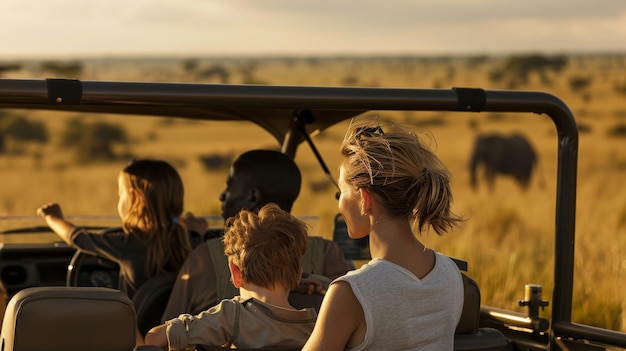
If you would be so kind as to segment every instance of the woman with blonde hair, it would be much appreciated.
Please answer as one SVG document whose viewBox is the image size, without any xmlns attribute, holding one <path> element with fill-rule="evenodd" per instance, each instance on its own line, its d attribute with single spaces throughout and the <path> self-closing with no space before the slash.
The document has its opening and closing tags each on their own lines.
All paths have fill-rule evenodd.
<svg viewBox="0 0 626 351">
<path fill-rule="evenodd" d="M 313 332 L 303 350 L 453 350 L 454 332 L 461 315 L 463 303 L 463 286 L 461 272 L 451 259 L 426 247 L 416 235 L 431 228 L 440 236 L 463 219 L 451 211 L 452 196 L 450 184 L 450 173 L 436 155 L 423 144 L 415 133 L 396 125 L 383 126 L 375 119 L 351 123 L 341 147 L 342 157 L 339 180 L 340 194 L 338 207 L 346 222 L 349 236 L 355 239 L 369 236 L 372 260 L 360 268 L 334 280 L 325 297 Z"/>
<path fill-rule="evenodd" d="M 65 220 L 59 204 L 51 203 L 44 205 L 37 210 L 37 214 L 43 218 L 49 227 L 69 245 L 88 254 L 99 256 L 120 264 L 120 289 L 127 292 L 130 297 L 148 279 L 164 272 L 177 272 L 191 249 L 189 235 L 184 227 L 178 222 L 183 210 L 184 189 L 181 178 L 175 169 L 165 161 L 145 159 L 130 162 L 120 173 L 118 179 L 118 213 L 122 221 L 122 227 L 109 229 L 101 233 L 92 233 Z"/>
</svg>

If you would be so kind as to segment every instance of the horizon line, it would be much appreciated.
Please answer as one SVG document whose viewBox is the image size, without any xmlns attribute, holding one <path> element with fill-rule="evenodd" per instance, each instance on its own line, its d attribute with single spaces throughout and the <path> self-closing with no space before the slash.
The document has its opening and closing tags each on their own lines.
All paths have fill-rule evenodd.
<svg viewBox="0 0 626 351">
<path fill-rule="evenodd" d="M 395 52 L 373 53 L 360 52 L 348 53 L 280 53 L 225 53 L 221 54 L 201 53 L 159 53 L 155 52 L 149 53 L 103 53 L 99 54 L 93 53 L 61 54 L 0 54 L 0 61 L 31 60 L 88 60 L 111 59 L 307 59 L 372 58 L 460 58 L 485 57 L 501 57 L 525 55 L 566 56 L 605 56 L 616 55 L 621 56 L 626 55 L 626 50 L 592 50 L 564 51 L 520 50 L 521 51 L 485 52 L 426 53 L 406 52 Z"/>
</svg>

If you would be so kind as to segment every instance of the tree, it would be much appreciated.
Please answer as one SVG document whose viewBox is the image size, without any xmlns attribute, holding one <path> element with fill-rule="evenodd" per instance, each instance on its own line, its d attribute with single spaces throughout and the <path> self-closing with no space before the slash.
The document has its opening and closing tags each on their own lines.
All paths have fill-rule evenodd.
<svg viewBox="0 0 626 351">
<path fill-rule="evenodd" d="M 81 118 L 77 117 L 68 121 L 61 138 L 61 142 L 62 146 L 75 149 L 78 162 L 82 163 L 94 161 L 103 161 L 114 160 L 117 156 L 113 149 L 113 144 L 117 142 L 127 142 L 127 137 L 126 133 L 122 126 L 100 121 L 88 124 L 83 122 Z"/>
<path fill-rule="evenodd" d="M 0 63 L 0 76 L 2 76 L 5 72 L 14 71 L 22 69 L 22 65 L 18 63 Z"/>
<path fill-rule="evenodd" d="M 186 72 L 190 72 L 195 71 L 198 67 L 198 60 L 193 58 L 191 58 L 183 60 L 182 64 L 183 68 Z"/>
<path fill-rule="evenodd" d="M 505 64 L 505 70 L 509 71 L 518 75 L 522 78 L 526 78 L 531 72 L 536 71 L 550 70 L 556 72 L 560 72 L 567 64 L 567 57 L 562 55 L 548 56 L 537 54 L 530 54 L 528 55 L 513 55 L 508 58 Z"/>
<path fill-rule="evenodd" d="M 228 84 L 230 75 L 227 69 L 221 65 L 215 64 L 206 69 L 202 71 L 198 74 L 200 78 L 205 79 L 211 79 L 216 76 L 222 84 Z"/>
<path fill-rule="evenodd" d="M 569 84 L 570 90 L 574 92 L 578 92 L 586 90 L 590 87 L 593 81 L 592 77 L 582 76 L 573 76 L 569 78 Z"/>
<path fill-rule="evenodd" d="M 45 61 L 41 64 L 41 68 L 46 71 L 50 72 L 55 75 L 61 77 L 78 77 L 82 74 L 83 70 L 83 64 L 77 61 L 64 62 L 54 61 Z"/>
<path fill-rule="evenodd" d="M 550 83 L 546 75 L 548 71 L 559 72 L 563 70 L 568 62 L 567 56 L 559 55 L 549 56 L 537 54 L 527 54 L 525 55 L 512 55 L 507 58 L 502 67 L 491 72 L 489 77 L 492 82 L 504 81 L 508 88 L 514 88 L 521 84 L 526 84 L 531 73 L 538 73 L 544 84 Z"/>
<path fill-rule="evenodd" d="M 6 144 L 8 139 L 12 139 L 20 141 L 31 141 L 40 143 L 44 143 L 48 141 L 48 134 L 46 126 L 43 122 L 35 121 L 31 121 L 24 117 L 6 112 L 0 111 L 0 154 L 6 153 Z"/>
</svg>

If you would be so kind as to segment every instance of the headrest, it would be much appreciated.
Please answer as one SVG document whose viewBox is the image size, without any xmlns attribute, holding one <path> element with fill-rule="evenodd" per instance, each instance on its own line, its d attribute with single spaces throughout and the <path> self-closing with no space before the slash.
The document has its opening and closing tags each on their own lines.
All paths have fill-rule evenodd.
<svg viewBox="0 0 626 351">
<path fill-rule="evenodd" d="M 14 295 L 8 303 L 1 331 L 2 351 L 131 351 L 135 345 L 136 327 L 136 315 L 131 301 L 126 294 L 114 289 L 94 287 L 60 287 L 36 287 L 23 289 Z"/>
<path fill-rule="evenodd" d="M 479 323 L 481 299 L 480 292 L 478 285 L 474 280 L 462 272 L 464 291 L 464 301 L 463 308 L 460 320 L 456 328 L 455 334 L 461 334 L 470 333 L 478 328 Z"/>
</svg>

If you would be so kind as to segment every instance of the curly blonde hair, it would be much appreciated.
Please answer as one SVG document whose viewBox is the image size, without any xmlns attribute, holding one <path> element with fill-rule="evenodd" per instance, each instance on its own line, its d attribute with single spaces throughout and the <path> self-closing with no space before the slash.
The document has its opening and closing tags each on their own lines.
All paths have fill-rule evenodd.
<svg viewBox="0 0 626 351">
<path fill-rule="evenodd" d="M 352 120 L 341 146 L 341 152 L 344 157 L 342 165 L 346 182 L 356 188 L 368 189 L 381 201 L 389 216 L 407 218 L 417 220 L 419 233 L 423 231 L 429 223 L 438 235 L 442 235 L 463 219 L 452 212 L 450 208 L 453 200 L 450 183 L 451 174 L 438 157 L 419 138 L 414 132 L 402 126 L 389 123 L 382 125 L 378 120 L 370 119 Z"/>
<path fill-rule="evenodd" d="M 306 250 L 308 237 L 306 223 L 298 219 L 280 208 L 274 203 L 268 203 L 258 211 L 258 215 L 251 211 L 242 210 L 235 216 L 230 218 L 224 238 L 224 248 L 226 256 L 241 270 L 243 280 L 261 287 L 272 288 L 279 284 L 290 289 L 296 288 L 301 277 L 301 257 Z"/>
</svg>

